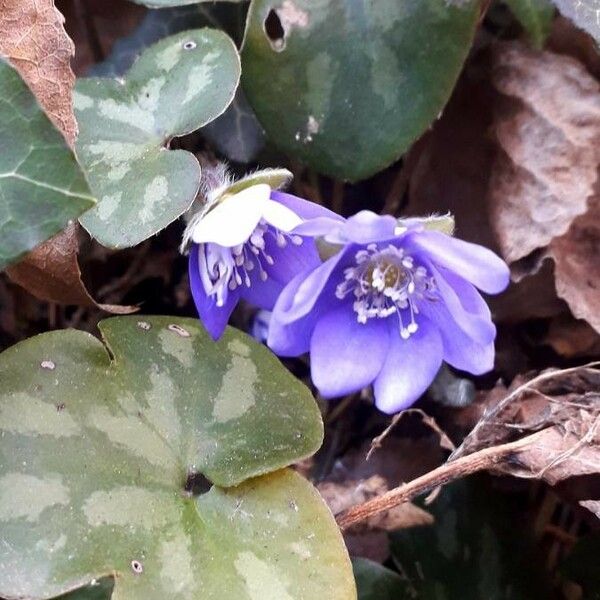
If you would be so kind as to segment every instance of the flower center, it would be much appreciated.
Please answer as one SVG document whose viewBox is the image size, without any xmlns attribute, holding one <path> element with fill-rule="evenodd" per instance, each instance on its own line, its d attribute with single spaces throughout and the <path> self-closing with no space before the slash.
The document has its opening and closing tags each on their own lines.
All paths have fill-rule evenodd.
<svg viewBox="0 0 600 600">
<path fill-rule="evenodd" d="M 250 288 L 252 283 L 252 279 L 250 273 L 256 269 L 261 281 L 266 281 L 269 276 L 266 267 L 274 265 L 274 258 L 266 251 L 267 241 L 270 237 L 279 248 L 285 248 L 290 243 L 294 245 L 301 245 L 303 241 L 302 237 L 283 232 L 261 220 L 247 241 L 237 246 L 231 248 L 221 246 L 215 243 L 208 243 L 200 244 L 199 251 L 200 274 L 205 291 L 210 296 L 215 296 L 217 306 L 222 307 L 226 300 L 228 291 L 232 291 L 243 285 Z"/>
<path fill-rule="evenodd" d="M 435 283 L 425 267 L 415 264 L 413 257 L 406 254 L 403 249 L 391 245 L 381 250 L 373 243 L 355 254 L 356 265 L 344 270 L 344 280 L 336 287 L 336 298 L 343 299 L 351 292 L 355 298 L 353 305 L 354 310 L 357 314 L 357 321 L 364 324 L 370 318 L 384 318 L 397 313 L 401 337 L 407 339 L 419 329 L 415 316 L 419 314 L 418 302 L 425 298 L 430 298 L 435 289 Z"/>
</svg>

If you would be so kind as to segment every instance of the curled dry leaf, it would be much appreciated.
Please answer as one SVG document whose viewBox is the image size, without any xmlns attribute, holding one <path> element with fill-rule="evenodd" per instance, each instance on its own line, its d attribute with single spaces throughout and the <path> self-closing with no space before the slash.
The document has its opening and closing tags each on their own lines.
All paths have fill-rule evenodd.
<svg viewBox="0 0 600 600">
<path fill-rule="evenodd" d="M 63 28 L 64 18 L 56 8 L 53 0 L 0 0 L 0 53 L 8 58 L 28 85 L 49 117 L 72 147 L 77 134 L 77 126 L 72 107 L 72 94 L 75 78 L 70 65 L 70 60 L 74 53 L 74 45 Z"/>
<path fill-rule="evenodd" d="M 518 450 L 506 455 L 494 465 L 494 470 L 519 477 L 543 479 L 552 485 L 568 478 L 581 475 L 600 474 L 600 371 L 590 366 L 586 366 L 558 371 L 548 371 L 527 382 L 516 381 L 503 399 L 484 415 L 451 458 L 451 462 L 484 449 L 511 443 L 520 438 L 522 444 Z"/>
<path fill-rule="evenodd" d="M 511 262 L 526 256 L 538 248 L 545 247 L 556 237 L 566 233 L 574 219 L 587 211 L 589 197 L 593 194 L 600 158 L 600 86 L 579 62 L 569 57 L 533 50 L 519 43 L 498 44 L 495 54 L 492 74 L 493 84 L 506 97 L 498 105 L 498 112 L 494 130 L 496 138 L 503 151 L 498 156 L 493 170 L 490 191 L 490 207 L 493 225 L 505 258 Z"/>
<path fill-rule="evenodd" d="M 388 491 L 388 485 L 385 479 L 377 474 L 364 480 L 346 480 L 342 482 L 325 481 L 317 485 L 319 492 L 329 506 L 334 515 L 339 513 L 356 504 L 365 502 Z M 433 524 L 433 518 L 428 512 L 411 503 L 404 503 L 388 511 L 369 518 L 358 527 L 354 527 L 352 531 L 363 530 L 375 530 L 392 531 L 412 527 Z"/>
<path fill-rule="evenodd" d="M 549 247 L 548 253 L 555 260 L 555 283 L 557 292 L 568 304 L 574 316 L 586 320 L 596 331 L 600 333 L 600 192 L 590 199 L 590 206 L 588 211 L 574 221 L 566 234 L 553 240 Z"/>
<path fill-rule="evenodd" d="M 75 143 L 78 129 L 72 106 L 72 94 L 75 78 L 70 65 L 70 60 L 74 53 L 74 46 L 64 29 L 64 17 L 55 7 L 53 0 L 0 0 L 0 53 L 7 57 L 26 82 L 49 117 L 71 146 Z M 84 306 L 97 306 L 112 313 L 123 314 L 138 310 L 134 307 L 97 304 L 91 297 L 83 284 L 77 260 L 78 247 L 77 226 L 72 225 L 28 254 L 23 260 L 6 270 L 10 278 L 40 299 L 65 304 L 76 304 Z"/>
<path fill-rule="evenodd" d="M 6 272 L 12 280 L 40 299 L 61 304 L 70 304 L 84 306 L 96 306 L 108 312 L 116 314 L 128 314 L 139 310 L 134 306 L 123 306 L 107 304 L 99 304 L 90 296 L 81 279 L 81 272 L 77 261 L 78 243 L 78 227 L 77 223 L 72 223 L 63 231 L 38 247 L 31 252 L 20 262 L 7 268 Z"/>
<path fill-rule="evenodd" d="M 583 501 L 580 501 L 580 505 L 587 509 L 600 519 L 600 500 L 587 500 Z"/>
</svg>

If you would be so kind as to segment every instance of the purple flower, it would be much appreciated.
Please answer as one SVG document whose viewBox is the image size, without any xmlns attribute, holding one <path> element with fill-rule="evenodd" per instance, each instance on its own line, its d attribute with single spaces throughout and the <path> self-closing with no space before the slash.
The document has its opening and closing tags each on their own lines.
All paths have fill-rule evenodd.
<svg viewBox="0 0 600 600">
<path fill-rule="evenodd" d="M 274 308 L 267 343 L 280 356 L 295 356 L 310 351 L 312 380 L 324 397 L 336 397 L 357 391 L 373 383 L 376 406 L 384 412 L 394 413 L 414 403 L 430 384 L 444 360 L 457 368 L 477 375 L 493 369 L 495 329 L 489 310 L 476 288 L 488 293 L 500 293 L 509 283 L 509 270 L 504 262 L 490 250 L 426 228 L 423 221 L 413 219 L 400 222 L 393 218 L 364 211 L 341 223 L 323 217 L 300 225 L 294 232 L 323 237 L 328 243 L 339 245 L 340 251 L 316 268 L 312 267 L 294 277 L 281 294 Z"/>
<path fill-rule="evenodd" d="M 336 220 L 335 215 L 326 209 L 295 196 L 271 189 L 266 183 L 251 183 L 232 194 L 226 188 L 219 190 L 217 197 L 210 200 L 206 209 L 192 218 L 184 236 L 184 247 L 189 246 L 189 273 L 191 290 L 200 318 L 215 341 L 221 336 L 232 312 L 239 300 L 243 299 L 263 309 L 272 309 L 277 298 L 286 284 L 299 272 L 318 267 L 320 261 L 314 241 L 291 231 L 308 219 L 327 217 Z"/>
</svg>

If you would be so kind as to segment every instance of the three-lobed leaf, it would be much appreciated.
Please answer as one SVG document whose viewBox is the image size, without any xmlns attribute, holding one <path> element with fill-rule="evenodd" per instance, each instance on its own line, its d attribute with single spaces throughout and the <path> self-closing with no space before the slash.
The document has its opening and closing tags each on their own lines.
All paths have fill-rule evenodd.
<svg viewBox="0 0 600 600">
<path fill-rule="evenodd" d="M 77 160 L 61 134 L 56 129 L 16 70 L 7 62 L 0 58 L 0 270 L 64 228 L 70 220 L 75 219 L 83 212 L 95 204 Z"/>
<path fill-rule="evenodd" d="M 239 82 L 240 70 L 238 53 L 231 39 L 220 31 L 202 29 L 186 31 L 166 38 L 147 49 L 133 65 L 124 80 L 93 78 L 79 80 L 73 99 L 81 131 L 76 146 L 77 153 L 88 175 L 91 187 L 98 198 L 98 206 L 81 219 L 82 225 L 104 245 L 117 248 L 133 246 L 161 230 L 181 215 L 192 203 L 199 189 L 200 167 L 194 155 L 184 150 L 168 150 L 171 139 L 192 132 L 218 117 L 232 101 Z"/>
<path fill-rule="evenodd" d="M 93 66 L 90 73 L 96 76 L 121 76 L 133 63 L 136 57 L 147 47 L 164 37 L 188 29 L 208 26 L 221 29 L 230 36 L 237 45 L 241 44 L 247 12 L 247 3 L 207 2 L 197 4 L 149 11 L 131 34 L 118 40 L 114 45 L 110 54 L 104 61 Z M 265 144 L 265 135 L 244 94 L 239 87 L 232 102 L 224 113 L 201 129 L 201 135 L 209 141 L 214 148 L 228 159 L 235 162 L 247 163 L 255 159 Z"/>
<path fill-rule="evenodd" d="M 283 150 L 320 171 L 336 177 L 354 181 L 368 177 L 393 162 L 429 127 L 447 102 L 472 42 L 480 4 L 469 0 L 454 6 L 443 0 L 381 0 L 367 3 L 350 0 L 253 0 L 250 7 L 242 55 L 242 84 L 250 102 L 271 140 Z"/>
<path fill-rule="evenodd" d="M 353 600 L 354 592 L 349 564 L 336 524 L 311 485 L 293 472 L 281 471 L 265 475 L 317 450 L 323 436 L 319 412 L 308 390 L 280 365 L 268 350 L 231 328 L 216 345 L 196 320 L 164 317 L 118 317 L 100 323 L 105 345 L 89 334 L 71 330 L 46 333 L 19 344 L 0 355 L 0 523 L 3 543 L 0 547 L 0 598 L 47 598 L 114 574 L 114 600 L 164 600 L 184 598 L 203 600 L 310 600 L 323 597 L 334 600 Z M 206 494 L 197 494 L 203 475 L 215 484 Z"/>
</svg>

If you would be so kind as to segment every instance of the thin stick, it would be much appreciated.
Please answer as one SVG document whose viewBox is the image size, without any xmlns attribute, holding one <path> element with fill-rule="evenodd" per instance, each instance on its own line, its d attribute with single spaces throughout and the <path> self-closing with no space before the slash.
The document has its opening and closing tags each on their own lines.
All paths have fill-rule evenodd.
<svg viewBox="0 0 600 600">
<path fill-rule="evenodd" d="M 541 431 L 517 441 L 485 449 L 444 464 L 437 468 L 372 500 L 350 508 L 336 516 L 337 523 L 341 529 L 346 529 L 351 526 L 370 517 L 409 501 L 418 496 L 430 490 L 479 471 L 489 469 L 501 462 L 508 455 L 515 453 L 532 444 L 545 431 Z"/>
</svg>

